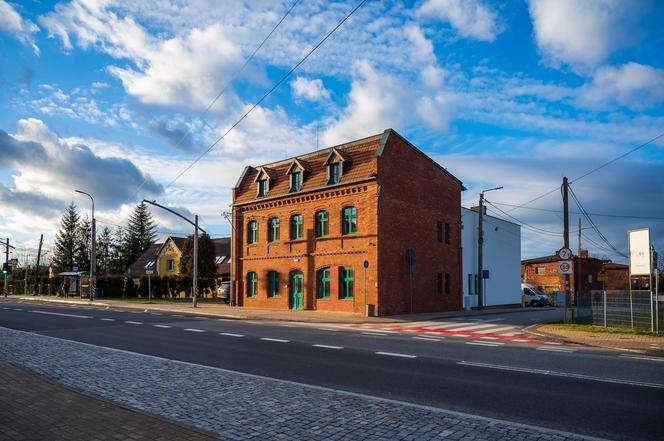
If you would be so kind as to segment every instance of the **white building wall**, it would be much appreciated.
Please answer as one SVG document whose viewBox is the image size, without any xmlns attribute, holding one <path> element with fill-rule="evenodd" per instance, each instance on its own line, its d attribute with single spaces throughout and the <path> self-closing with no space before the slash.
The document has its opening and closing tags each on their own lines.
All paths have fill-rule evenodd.
<svg viewBox="0 0 664 441">
<path fill-rule="evenodd" d="M 490 271 L 490 278 L 484 281 L 484 306 L 515 304 L 519 304 L 521 300 L 521 234 L 519 225 L 488 215 L 484 215 L 484 223 L 483 269 Z M 477 306 L 477 293 L 475 285 L 478 272 L 477 249 L 479 213 L 462 207 L 462 240 L 463 290 L 464 296 L 473 295 L 472 306 Z"/>
</svg>

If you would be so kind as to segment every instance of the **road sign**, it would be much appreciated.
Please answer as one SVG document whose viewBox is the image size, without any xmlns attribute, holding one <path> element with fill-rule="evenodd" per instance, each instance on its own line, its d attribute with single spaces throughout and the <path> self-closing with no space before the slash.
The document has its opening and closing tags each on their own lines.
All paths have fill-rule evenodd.
<svg viewBox="0 0 664 441">
<path fill-rule="evenodd" d="M 147 275 L 151 275 L 153 274 L 153 270 L 146 270 L 145 273 Z"/>
<path fill-rule="evenodd" d="M 369 261 L 367 260 L 365 260 L 363 264 L 364 266 L 364 268 L 368 268 L 369 266 Z"/>
<path fill-rule="evenodd" d="M 568 260 L 562 260 L 557 262 L 558 264 L 558 273 L 561 274 L 571 274 L 572 272 L 572 261 Z"/>
<path fill-rule="evenodd" d="M 604 270 L 600 270 L 597 275 L 597 281 L 601 281 L 604 282 L 608 281 L 608 271 L 603 269 Z"/>
<path fill-rule="evenodd" d="M 567 247 L 564 247 L 557 251 L 557 254 L 560 260 L 569 260 L 572 256 L 573 255 L 571 249 Z"/>
</svg>

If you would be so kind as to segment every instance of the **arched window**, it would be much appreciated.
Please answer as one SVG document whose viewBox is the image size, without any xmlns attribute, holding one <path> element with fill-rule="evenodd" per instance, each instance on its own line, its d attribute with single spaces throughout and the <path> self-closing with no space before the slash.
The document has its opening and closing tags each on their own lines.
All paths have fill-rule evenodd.
<svg viewBox="0 0 664 441">
<path fill-rule="evenodd" d="M 247 243 L 249 244 L 253 244 L 257 242 L 258 240 L 258 223 L 256 220 L 252 220 L 248 222 L 247 233 Z"/>
<path fill-rule="evenodd" d="M 274 297 L 278 295 L 279 287 L 279 273 L 275 271 L 268 271 L 268 297 Z"/>
<path fill-rule="evenodd" d="M 330 297 L 330 268 L 322 268 L 317 271 L 317 298 L 322 299 Z"/>
<path fill-rule="evenodd" d="M 328 212 L 323 210 L 316 212 L 315 217 L 315 237 L 327 237 L 329 229 L 329 223 Z"/>
<path fill-rule="evenodd" d="M 357 212 L 355 206 L 345 207 L 342 211 L 342 234 L 344 235 L 353 234 L 357 232 Z"/>
<path fill-rule="evenodd" d="M 248 272 L 247 275 L 247 297 L 255 297 L 257 294 L 257 276 L 255 272 Z"/>
<path fill-rule="evenodd" d="M 270 242 L 274 242 L 279 240 L 279 218 L 270 218 L 268 222 L 268 241 Z"/>
<path fill-rule="evenodd" d="M 303 239 L 303 217 L 301 214 L 291 215 L 290 224 L 290 239 L 294 240 Z"/>
</svg>

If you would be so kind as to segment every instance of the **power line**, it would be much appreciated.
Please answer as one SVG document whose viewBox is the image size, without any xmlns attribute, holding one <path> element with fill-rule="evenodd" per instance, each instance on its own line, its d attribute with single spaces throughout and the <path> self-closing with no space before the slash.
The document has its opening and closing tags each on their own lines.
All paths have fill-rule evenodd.
<svg viewBox="0 0 664 441">
<path fill-rule="evenodd" d="M 203 112 L 198 115 L 198 118 L 202 120 L 208 112 L 236 79 L 244 70 L 256 54 L 273 34 L 282 23 L 288 16 L 300 0 L 295 0 L 286 12 L 267 35 L 244 62 L 242 66 L 235 72 L 222 88 L 221 90 L 208 105 Z M 179 147 L 184 140 L 191 134 L 186 129 L 185 132 L 175 146 L 175 148 Z M 134 194 L 135 197 L 136 195 L 147 181 L 145 177 L 143 181 L 139 186 Z"/>
<path fill-rule="evenodd" d="M 664 217 L 635 216 L 627 215 L 606 214 L 602 213 L 588 213 L 589 215 L 601 217 L 622 218 L 632 219 L 655 220 L 664 220 Z M 532 210 L 545 212 L 558 213 L 562 213 L 562 210 L 558 210 L 548 209 L 536 207 L 528 207 L 505 203 L 494 202 L 493 204 L 504 206 L 513 207 L 517 207 Z M 570 211 L 569 214 L 582 214 L 584 213 Z"/>
<path fill-rule="evenodd" d="M 495 205 L 489 200 L 485 199 L 485 201 L 502 213 L 520 224 L 530 229 L 546 234 L 558 236 L 562 236 L 563 232 L 556 232 L 539 228 L 529 224 L 511 215 Z"/>
<path fill-rule="evenodd" d="M 268 91 L 248 110 L 228 129 L 191 163 L 184 169 L 170 182 L 166 186 L 166 188 L 170 186 L 189 170 L 205 156 L 238 125 L 279 86 L 302 64 L 307 60 L 312 53 L 316 50 L 340 27 L 368 0 L 363 0 L 352 10 L 321 40 L 297 63 Z"/>
<path fill-rule="evenodd" d="M 581 211 L 584 216 L 588 221 L 594 229 L 597 234 L 601 240 L 605 243 L 617 254 L 623 257 L 627 258 L 627 255 L 618 250 L 604 235 L 599 229 L 585 209 L 581 203 L 571 187 L 569 187 L 570 194 L 571 194 L 575 202 Z"/>
<path fill-rule="evenodd" d="M 633 148 L 627 152 L 611 160 L 606 162 L 595 168 L 587 172 L 580 176 L 569 181 L 569 183 L 572 183 L 582 179 L 595 172 L 607 166 L 612 164 L 661 138 L 664 137 L 664 131 L 658 135 L 643 143 Z M 513 207 L 507 212 L 510 212 L 523 207 L 532 203 L 557 191 L 559 187 L 553 189 L 522 204 Z"/>
</svg>

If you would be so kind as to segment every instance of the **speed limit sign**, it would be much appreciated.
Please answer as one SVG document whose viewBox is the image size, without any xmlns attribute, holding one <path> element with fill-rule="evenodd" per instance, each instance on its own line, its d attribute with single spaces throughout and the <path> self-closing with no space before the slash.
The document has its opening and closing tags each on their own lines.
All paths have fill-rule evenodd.
<svg viewBox="0 0 664 441">
<path fill-rule="evenodd" d="M 568 260 L 560 260 L 562 261 L 558 261 L 558 273 L 561 274 L 571 274 L 572 272 L 572 261 Z"/>
<path fill-rule="evenodd" d="M 567 247 L 564 247 L 557 251 L 557 254 L 560 260 L 568 260 L 572 257 L 572 253 L 571 249 Z"/>
</svg>

